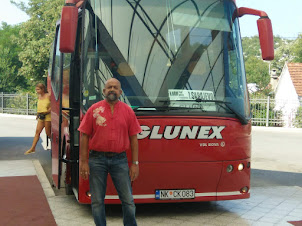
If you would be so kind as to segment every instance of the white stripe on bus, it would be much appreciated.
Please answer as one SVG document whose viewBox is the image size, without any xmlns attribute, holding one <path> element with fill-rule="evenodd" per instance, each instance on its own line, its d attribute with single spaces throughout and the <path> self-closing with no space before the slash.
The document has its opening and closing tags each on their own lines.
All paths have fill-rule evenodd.
<svg viewBox="0 0 302 226">
<path fill-rule="evenodd" d="M 195 193 L 195 197 L 202 197 L 219 196 L 228 196 L 239 195 L 243 194 L 238 191 L 234 191 L 232 192 L 219 192 L 199 193 Z M 155 194 L 148 194 L 144 195 L 133 195 L 133 198 L 136 199 L 155 199 Z M 105 199 L 111 199 L 113 200 L 118 199 L 120 198 L 116 195 L 107 195 L 106 194 Z"/>
</svg>

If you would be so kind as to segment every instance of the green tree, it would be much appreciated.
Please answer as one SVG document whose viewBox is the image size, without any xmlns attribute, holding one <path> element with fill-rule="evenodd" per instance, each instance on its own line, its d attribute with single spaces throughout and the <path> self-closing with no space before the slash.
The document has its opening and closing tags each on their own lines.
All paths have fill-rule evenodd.
<svg viewBox="0 0 302 226">
<path fill-rule="evenodd" d="M 278 36 L 274 36 L 275 60 L 268 62 L 263 61 L 261 57 L 261 52 L 259 40 L 259 36 L 254 36 L 252 37 L 243 37 L 242 41 L 245 63 L 247 78 L 248 83 L 256 83 L 260 89 L 262 94 L 269 95 L 272 91 L 268 85 L 270 80 L 269 68 L 277 70 L 277 74 L 280 74 L 286 61 L 287 62 L 291 62 L 294 58 L 293 49 L 295 41 L 282 38 Z"/>
<path fill-rule="evenodd" d="M 250 57 L 255 57 L 260 58 L 261 56 L 260 46 L 259 42 L 259 38 L 258 36 L 254 36 L 252 37 L 246 37 L 242 38 L 242 42 L 243 52 L 245 60 L 246 60 Z"/>
<path fill-rule="evenodd" d="M 294 126 L 297 128 L 302 128 L 302 107 L 300 107 L 297 109 L 297 113 L 294 121 Z"/>
<path fill-rule="evenodd" d="M 247 83 L 256 83 L 256 84 L 260 91 L 262 93 L 268 85 L 270 80 L 269 71 L 269 64 L 263 61 L 261 57 L 261 51 L 260 47 L 259 38 L 258 36 L 255 36 L 251 37 L 245 37 L 242 39 L 243 53 L 245 62 L 245 66 L 247 79 Z"/>
<path fill-rule="evenodd" d="M 2 21 L 0 28 L 0 92 L 15 92 L 19 90 L 23 90 L 27 88 L 27 82 L 23 76 L 18 75 L 18 71 L 21 66 L 21 62 L 19 60 L 18 55 L 21 51 L 21 48 L 15 43 L 18 38 L 20 27 L 19 25 L 12 26 Z"/>
<path fill-rule="evenodd" d="M 274 37 L 275 45 L 275 58 L 272 62 L 271 60 L 271 69 L 273 69 L 273 68 L 277 70 L 277 74 L 281 74 L 283 68 L 285 63 L 287 62 L 291 62 L 294 58 L 292 47 L 294 43 L 294 41 L 293 40 L 283 39 L 279 37 Z"/>
<path fill-rule="evenodd" d="M 297 62 L 301 63 L 302 61 L 302 35 L 301 33 L 295 41 L 292 48 L 292 53 L 293 51 L 294 57 L 293 62 Z"/>
<path fill-rule="evenodd" d="M 54 38 L 56 23 L 60 16 L 62 7 L 64 4 L 64 0 L 29 0 L 27 7 L 24 2 L 18 3 L 11 1 L 11 2 L 16 5 L 30 16 L 29 20 L 21 24 L 19 36 L 18 43 L 22 50 L 19 55 L 19 58 L 22 63 L 22 66 L 19 71 L 19 74 L 22 75 L 28 79 L 35 81 L 43 81 L 43 75 L 47 75 L 47 70 L 49 59 L 49 51 Z"/>
<path fill-rule="evenodd" d="M 263 60 L 256 57 L 252 57 L 252 56 L 245 61 L 245 65 L 247 78 L 247 82 L 250 83 L 256 83 L 260 90 L 264 90 L 268 85 L 270 80 L 269 71 L 269 67 L 268 63 L 264 62 Z"/>
<path fill-rule="evenodd" d="M 274 36 L 275 60 L 274 58 L 274 60 L 270 62 L 270 67 L 276 69 L 278 74 L 280 74 L 285 63 L 285 62 L 289 62 L 293 60 L 294 59 L 293 50 L 292 46 L 293 46 L 294 42 L 295 41 L 282 38 L 278 36 Z M 258 36 L 254 36 L 252 37 L 244 37 L 242 40 L 243 49 L 244 55 L 245 60 L 247 60 L 251 57 L 256 57 L 260 59 L 261 59 L 261 51 L 260 47 L 259 38 Z M 302 48 L 301 50 L 301 55 L 302 53 Z"/>
</svg>

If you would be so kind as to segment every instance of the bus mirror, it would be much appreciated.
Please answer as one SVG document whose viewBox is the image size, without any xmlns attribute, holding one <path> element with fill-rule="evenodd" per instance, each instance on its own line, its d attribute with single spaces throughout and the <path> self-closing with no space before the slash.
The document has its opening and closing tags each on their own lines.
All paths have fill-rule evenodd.
<svg viewBox="0 0 302 226">
<path fill-rule="evenodd" d="M 270 19 L 269 19 L 267 14 L 263 11 L 258 10 L 244 7 L 240 7 L 234 12 L 233 17 L 233 22 L 236 17 L 241 17 L 245 15 L 253 15 L 260 16 L 260 19 L 257 20 L 260 44 L 262 53 L 262 56 L 263 60 L 273 60 L 274 58 L 274 47 L 273 38 L 272 25 Z"/>
<path fill-rule="evenodd" d="M 263 60 L 273 60 L 274 58 L 274 45 L 272 27 L 271 20 L 267 17 L 263 17 L 257 20 L 257 21 L 259 36 L 259 37 Z"/>
<path fill-rule="evenodd" d="M 78 13 L 78 9 L 75 5 L 71 4 L 67 4 L 69 5 L 64 6 L 62 10 L 60 30 L 60 48 L 59 48 L 62 53 L 70 53 L 74 52 L 75 46 L 76 35 L 77 27 Z"/>
</svg>

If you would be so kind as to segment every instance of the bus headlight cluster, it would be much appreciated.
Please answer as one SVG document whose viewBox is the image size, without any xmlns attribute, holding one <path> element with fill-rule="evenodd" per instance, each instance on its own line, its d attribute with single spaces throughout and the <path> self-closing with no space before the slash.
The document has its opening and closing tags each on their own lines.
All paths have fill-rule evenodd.
<svg viewBox="0 0 302 226">
<path fill-rule="evenodd" d="M 238 170 L 241 171 L 244 169 L 244 164 L 240 163 L 238 166 Z"/>
<path fill-rule="evenodd" d="M 227 170 L 228 173 L 232 172 L 234 168 L 233 165 L 228 165 L 226 170 Z"/>
<path fill-rule="evenodd" d="M 237 167 L 238 171 L 242 171 L 245 167 L 246 166 L 242 163 L 239 163 Z M 229 173 L 233 171 L 234 170 L 234 166 L 230 164 L 230 165 L 227 166 L 226 171 Z M 250 167 L 249 162 L 247 166 L 249 168 Z"/>
<path fill-rule="evenodd" d="M 249 189 L 248 187 L 244 187 L 242 188 L 241 188 L 240 192 L 243 193 L 248 193 Z"/>
</svg>

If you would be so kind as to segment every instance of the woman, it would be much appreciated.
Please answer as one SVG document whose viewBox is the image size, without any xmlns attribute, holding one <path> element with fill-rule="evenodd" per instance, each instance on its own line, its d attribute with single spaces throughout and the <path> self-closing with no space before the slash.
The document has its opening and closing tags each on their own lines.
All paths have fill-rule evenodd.
<svg viewBox="0 0 302 226">
<path fill-rule="evenodd" d="M 24 153 L 26 155 L 30 154 L 35 153 L 35 149 L 41 133 L 44 127 L 45 127 L 45 131 L 48 137 L 50 137 L 51 133 L 51 117 L 50 110 L 51 112 L 50 101 L 50 96 L 46 89 L 45 85 L 41 83 L 38 83 L 35 88 L 36 92 L 38 95 L 37 113 L 37 117 L 38 121 L 35 134 L 31 148 Z"/>
</svg>

